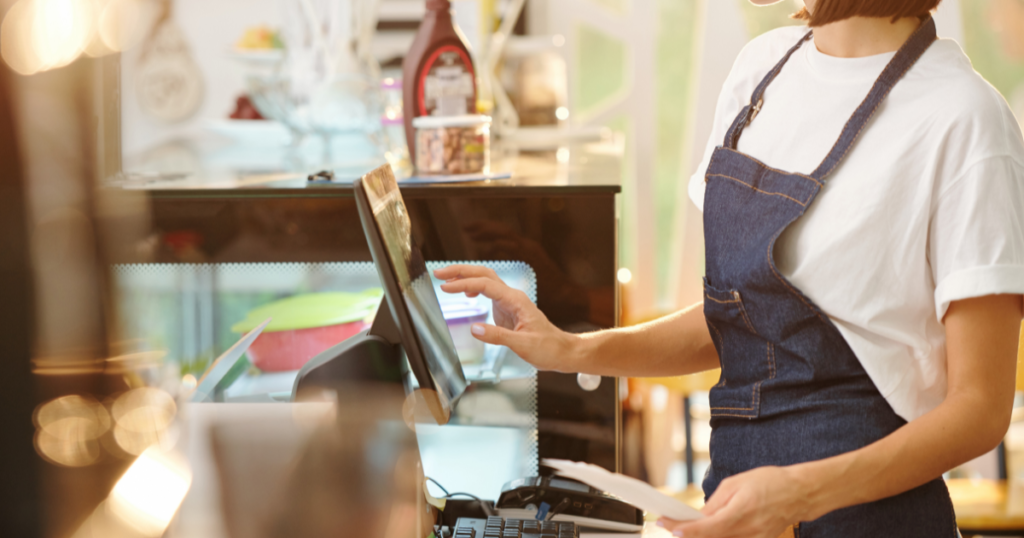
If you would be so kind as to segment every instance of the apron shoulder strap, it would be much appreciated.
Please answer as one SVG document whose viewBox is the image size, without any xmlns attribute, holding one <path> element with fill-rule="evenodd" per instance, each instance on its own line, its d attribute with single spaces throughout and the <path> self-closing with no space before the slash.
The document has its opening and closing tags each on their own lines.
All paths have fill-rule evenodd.
<svg viewBox="0 0 1024 538">
<path fill-rule="evenodd" d="M 781 70 L 793 53 L 806 41 L 813 35 L 813 31 L 808 31 L 796 44 L 792 46 L 773 68 L 768 72 L 755 89 L 751 96 L 749 103 L 739 112 L 726 135 L 724 143 L 726 148 L 735 149 L 738 138 L 744 128 L 758 113 L 763 102 L 763 93 L 768 86 Z"/>
<path fill-rule="evenodd" d="M 937 38 L 934 20 L 929 16 L 902 46 L 884 69 L 865 98 L 844 126 L 840 136 L 822 162 L 810 175 L 822 182 L 842 160 L 853 145 L 861 132 L 880 104 L 896 84 L 924 53 Z"/>
</svg>

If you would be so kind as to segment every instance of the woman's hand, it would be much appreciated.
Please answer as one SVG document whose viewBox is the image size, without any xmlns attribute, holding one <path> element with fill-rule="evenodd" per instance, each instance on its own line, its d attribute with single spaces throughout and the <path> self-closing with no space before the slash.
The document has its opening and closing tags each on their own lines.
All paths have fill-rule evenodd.
<svg viewBox="0 0 1024 538">
<path fill-rule="evenodd" d="M 790 467 L 761 467 L 724 479 L 701 511 L 706 517 L 698 521 L 682 522 L 662 518 L 657 523 L 677 536 L 689 538 L 778 538 L 789 526 L 798 522 L 805 511 L 805 503 L 802 493 L 803 489 L 793 475 Z"/>
<path fill-rule="evenodd" d="M 507 346 L 519 356 L 539 369 L 575 372 L 574 363 L 576 358 L 578 337 L 556 328 L 522 291 L 511 288 L 500 279 L 492 269 L 469 265 L 453 265 L 434 271 L 435 276 L 446 281 L 440 288 L 447 293 L 463 293 L 468 297 L 484 296 L 492 300 L 495 325 L 475 324 L 471 328 L 473 336 L 486 343 Z"/>
</svg>

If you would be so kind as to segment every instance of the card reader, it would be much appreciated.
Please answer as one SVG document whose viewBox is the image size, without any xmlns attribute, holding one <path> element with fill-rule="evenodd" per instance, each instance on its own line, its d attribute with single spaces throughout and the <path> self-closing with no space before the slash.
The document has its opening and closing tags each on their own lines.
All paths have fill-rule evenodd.
<svg viewBox="0 0 1024 538">
<path fill-rule="evenodd" d="M 583 483 L 562 477 L 528 477 L 511 481 L 503 486 L 501 494 L 495 506 L 499 514 L 505 517 L 538 519 L 544 521 L 570 521 L 581 527 L 622 532 L 641 532 L 644 522 L 643 511 L 619 499 L 606 494 Z"/>
</svg>

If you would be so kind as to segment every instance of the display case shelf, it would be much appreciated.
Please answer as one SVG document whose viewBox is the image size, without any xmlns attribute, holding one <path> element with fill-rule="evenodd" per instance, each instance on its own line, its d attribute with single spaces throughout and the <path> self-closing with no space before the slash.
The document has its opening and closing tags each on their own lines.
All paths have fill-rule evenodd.
<svg viewBox="0 0 1024 538">
<path fill-rule="evenodd" d="M 275 299 L 310 291 L 357 291 L 379 285 L 349 187 L 289 188 L 181 189 L 147 191 L 151 234 L 143 242 L 120 249 L 111 256 L 117 296 L 118 326 L 124 339 L 168 350 L 170 360 L 182 361 L 201 356 L 215 356 L 240 336 L 229 329 L 249 309 Z M 500 184 L 434 185 L 402 185 L 402 193 L 412 221 L 413 237 L 432 269 L 456 261 L 494 266 L 505 280 L 528 293 L 548 319 L 566 331 L 583 332 L 616 326 L 618 314 L 615 184 L 559 184 L 521 177 Z M 586 461 L 617 471 L 619 458 L 619 400 L 617 379 L 605 378 L 595 391 L 583 390 L 571 374 L 538 371 L 499 348 L 487 348 L 482 364 L 467 365 L 466 372 L 475 382 L 457 406 L 453 422 L 467 427 L 510 428 L 524 431 L 535 455 Z M 220 396 L 227 399 L 288 386 L 288 372 L 271 375 L 250 372 L 239 379 Z"/>
</svg>

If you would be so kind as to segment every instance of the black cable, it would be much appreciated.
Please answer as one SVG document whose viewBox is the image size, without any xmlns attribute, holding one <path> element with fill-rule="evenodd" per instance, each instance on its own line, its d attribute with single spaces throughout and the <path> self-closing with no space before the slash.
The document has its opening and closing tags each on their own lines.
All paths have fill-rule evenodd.
<svg viewBox="0 0 1024 538">
<path fill-rule="evenodd" d="M 442 526 L 438 524 L 435 518 L 434 532 L 435 538 L 444 538 L 442 531 Z M 424 476 L 425 480 L 432 482 L 447 495 L 448 491 L 436 480 L 428 476 Z M 424 485 L 425 494 L 430 495 L 428 488 Z M 440 513 L 443 512 L 443 509 L 437 511 L 437 517 L 440 517 Z M 445 496 L 440 498 L 446 498 Z"/>
<path fill-rule="evenodd" d="M 478 497 L 472 494 L 464 492 L 457 492 L 448 494 L 443 498 L 449 499 L 456 496 L 463 496 L 471 498 L 477 501 L 481 510 L 488 516 L 492 516 L 496 514 L 489 508 L 486 502 Z"/>
<path fill-rule="evenodd" d="M 469 493 L 461 492 L 449 493 L 445 492 L 446 494 L 443 498 L 449 498 L 457 496 L 462 496 L 471 498 L 478 501 L 483 501 L 478 497 Z"/>
<path fill-rule="evenodd" d="M 426 480 L 435 484 L 445 495 L 440 498 L 445 499 L 449 499 L 456 496 L 463 496 L 471 498 L 477 501 L 481 509 L 487 516 L 492 516 L 496 514 L 488 507 L 485 501 L 474 495 L 464 492 L 457 492 L 451 493 L 436 480 L 430 477 L 425 477 Z"/>
<path fill-rule="evenodd" d="M 434 479 L 430 477 L 425 477 L 426 480 L 434 483 L 446 496 L 450 496 L 449 492 L 437 481 Z"/>
</svg>

